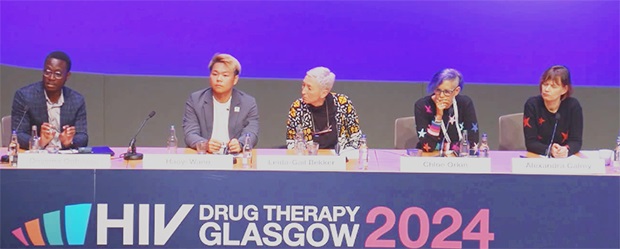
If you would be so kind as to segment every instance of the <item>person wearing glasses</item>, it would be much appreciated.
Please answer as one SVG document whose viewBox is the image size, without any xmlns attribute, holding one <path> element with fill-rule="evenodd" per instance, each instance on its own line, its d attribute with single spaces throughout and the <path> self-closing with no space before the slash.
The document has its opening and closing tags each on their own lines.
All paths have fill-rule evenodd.
<svg viewBox="0 0 620 249">
<path fill-rule="evenodd" d="M 547 69 L 541 77 L 539 85 L 540 95 L 528 98 L 524 106 L 523 127 L 526 149 L 531 152 L 549 157 L 564 158 L 572 155 L 580 151 L 582 145 L 583 119 L 582 109 L 577 99 L 571 97 L 573 89 L 569 70 L 564 66 L 556 65 Z M 555 132 L 555 136 L 551 135 Z"/>
<path fill-rule="evenodd" d="M 198 142 L 207 141 L 207 152 L 217 154 L 238 153 L 242 151 L 244 134 L 250 134 L 250 142 L 253 148 L 258 143 L 259 123 L 259 115 L 255 98 L 233 87 L 238 83 L 241 66 L 236 58 L 228 54 L 216 54 L 209 63 L 210 77 L 209 76 L 210 87 L 192 93 L 187 100 L 183 120 L 183 127 L 187 146 L 196 149 Z"/>
<path fill-rule="evenodd" d="M 335 74 L 325 67 L 316 67 L 307 71 L 301 87 L 301 97 L 293 102 L 290 108 L 287 121 L 287 127 L 286 138 L 287 148 L 292 149 L 295 145 L 295 139 L 298 129 L 302 131 L 306 141 L 313 141 L 318 143 L 320 149 L 334 149 L 337 145 L 340 150 L 353 149 L 359 149 L 359 140 L 362 133 L 360 128 L 358 116 L 351 101 L 346 95 L 332 92 L 330 92 L 335 81 Z"/>
<path fill-rule="evenodd" d="M 476 147 L 479 140 L 479 125 L 477 121 L 474 105 L 472 100 L 467 96 L 460 94 L 464 85 L 463 78 L 460 72 L 454 69 L 448 68 L 435 73 L 427 88 L 428 95 L 416 101 L 414 108 L 416 127 L 419 140 L 416 147 L 424 152 L 443 151 L 442 155 L 449 155 L 448 151 L 459 151 L 460 142 L 464 137 L 463 133 L 467 132 L 469 144 Z"/>
<path fill-rule="evenodd" d="M 16 131 L 20 148 L 28 149 L 32 126 L 36 125 L 40 139 L 39 144 L 40 148 L 45 149 L 51 146 L 57 149 L 66 149 L 88 146 L 86 103 L 82 94 L 64 85 L 71 75 L 71 61 L 68 55 L 61 51 L 53 51 L 45 58 L 42 76 L 42 81 L 36 82 L 21 88 L 16 91 L 13 99 L 11 115 L 12 122 L 11 127 Z"/>
</svg>

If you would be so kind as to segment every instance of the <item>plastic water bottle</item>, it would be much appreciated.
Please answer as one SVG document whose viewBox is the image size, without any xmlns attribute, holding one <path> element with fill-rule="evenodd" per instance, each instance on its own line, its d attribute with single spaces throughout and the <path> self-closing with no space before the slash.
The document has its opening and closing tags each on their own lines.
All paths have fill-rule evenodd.
<svg viewBox="0 0 620 249">
<path fill-rule="evenodd" d="M 297 127 L 296 129 L 295 140 L 295 147 L 294 145 L 296 155 L 304 155 L 306 150 L 306 147 L 305 138 L 303 134 L 303 131 L 301 127 Z"/>
<path fill-rule="evenodd" d="M 29 151 L 32 153 L 38 153 L 40 149 L 39 142 L 40 138 L 38 137 L 37 130 L 37 126 L 33 124 L 31 132 L 31 137 L 29 141 Z"/>
<path fill-rule="evenodd" d="M 462 157 L 468 157 L 470 153 L 470 147 L 468 139 L 468 134 L 467 130 L 463 130 L 463 137 L 461 141 L 460 142 L 460 151 L 459 156 Z"/>
<path fill-rule="evenodd" d="M 249 168 L 250 164 L 251 164 L 252 152 L 252 147 L 250 135 L 249 133 L 246 133 L 244 137 L 244 141 L 242 153 L 242 164 L 243 168 Z"/>
<path fill-rule="evenodd" d="M 489 156 L 489 151 L 488 138 L 486 133 L 483 133 L 481 139 L 478 150 L 478 157 L 488 158 Z"/>
<path fill-rule="evenodd" d="M 167 153 L 171 154 L 175 154 L 177 153 L 178 143 L 175 130 L 174 125 L 171 125 L 170 132 L 170 134 L 167 141 Z"/>
<path fill-rule="evenodd" d="M 9 165 L 13 167 L 17 167 L 18 157 L 19 145 L 17 137 L 16 131 L 12 131 L 12 134 L 10 142 L 8 146 L 8 150 L 7 153 L 9 157 Z"/>
<path fill-rule="evenodd" d="M 359 152 L 358 165 L 358 169 L 367 169 L 368 167 L 368 149 L 367 138 L 365 134 L 362 134 L 359 143 Z"/>
<path fill-rule="evenodd" d="M 614 152 L 612 165 L 614 166 L 616 171 L 620 171 L 620 134 L 619 134 L 616 141 L 616 147 L 614 148 Z"/>
</svg>

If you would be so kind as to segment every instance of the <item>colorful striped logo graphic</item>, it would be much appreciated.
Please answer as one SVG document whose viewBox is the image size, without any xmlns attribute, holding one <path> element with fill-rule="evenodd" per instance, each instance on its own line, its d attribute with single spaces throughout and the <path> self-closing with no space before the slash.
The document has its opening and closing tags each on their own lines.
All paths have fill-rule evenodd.
<svg viewBox="0 0 620 249">
<path fill-rule="evenodd" d="M 43 214 L 43 228 L 47 242 L 43 240 L 43 235 L 41 231 L 41 224 L 39 218 L 25 222 L 24 225 L 27 237 L 25 235 L 22 227 L 13 230 L 12 233 L 24 246 L 30 246 L 27 239 L 35 246 L 61 246 L 65 245 L 61 234 L 60 211 L 57 210 Z M 65 227 L 66 245 L 84 245 L 92 204 L 88 203 L 80 203 L 82 204 L 65 205 L 64 221 Z"/>
</svg>

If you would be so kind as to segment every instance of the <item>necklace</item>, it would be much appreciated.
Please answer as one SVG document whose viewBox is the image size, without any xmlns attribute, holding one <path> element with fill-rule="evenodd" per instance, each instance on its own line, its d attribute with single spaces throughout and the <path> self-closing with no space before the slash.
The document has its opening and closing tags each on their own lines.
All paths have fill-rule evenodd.
<svg viewBox="0 0 620 249">
<path fill-rule="evenodd" d="M 314 115 L 315 114 L 311 112 L 311 119 L 313 126 L 313 135 L 320 135 L 328 133 L 332 131 L 330 123 L 328 106 L 327 105 L 327 100 L 324 105 L 325 105 L 326 113 L 327 124 L 325 129 L 322 130 L 317 132 L 316 129 L 316 125 L 313 117 Z"/>
</svg>

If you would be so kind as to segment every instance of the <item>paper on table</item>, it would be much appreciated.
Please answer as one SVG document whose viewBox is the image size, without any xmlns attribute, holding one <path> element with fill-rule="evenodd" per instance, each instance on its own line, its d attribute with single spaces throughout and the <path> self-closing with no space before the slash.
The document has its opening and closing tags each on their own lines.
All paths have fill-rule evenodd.
<svg viewBox="0 0 620 249">
<path fill-rule="evenodd" d="M 67 150 L 59 150 L 58 153 L 61 154 L 77 154 L 78 152 L 78 150 L 74 149 L 71 149 Z"/>
</svg>

